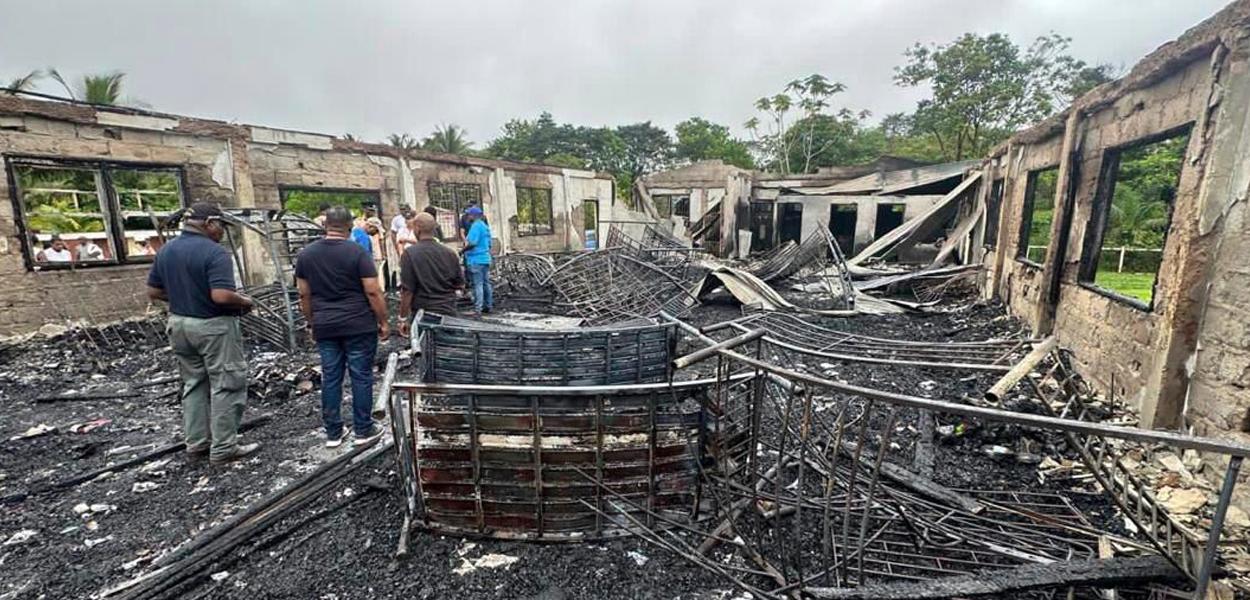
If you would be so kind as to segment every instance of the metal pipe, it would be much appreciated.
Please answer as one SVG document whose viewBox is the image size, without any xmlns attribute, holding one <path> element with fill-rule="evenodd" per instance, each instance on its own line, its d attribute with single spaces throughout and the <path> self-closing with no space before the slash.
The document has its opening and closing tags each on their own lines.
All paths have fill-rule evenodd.
<svg viewBox="0 0 1250 600">
<path fill-rule="evenodd" d="M 995 404 L 1000 404 L 1002 399 L 1020 380 L 1026 376 L 1047 356 L 1057 347 L 1057 339 L 1053 334 L 1035 346 L 1032 351 L 1013 367 L 985 393 L 985 399 Z"/>
<path fill-rule="evenodd" d="M 712 345 L 704 347 L 689 354 L 674 359 L 672 363 L 675 370 L 681 369 L 702 361 L 715 355 L 722 349 L 734 348 L 764 336 L 767 332 L 762 329 L 756 329 Z"/>
<path fill-rule="evenodd" d="M 1231 456 L 1223 482 L 1217 506 L 1212 516 L 1211 526 L 1208 540 L 1206 544 L 1194 594 L 1195 600 L 1205 600 L 1207 590 L 1218 553 L 1218 547 L 1227 510 L 1229 506 L 1243 458 L 1242 456 Z"/>
</svg>

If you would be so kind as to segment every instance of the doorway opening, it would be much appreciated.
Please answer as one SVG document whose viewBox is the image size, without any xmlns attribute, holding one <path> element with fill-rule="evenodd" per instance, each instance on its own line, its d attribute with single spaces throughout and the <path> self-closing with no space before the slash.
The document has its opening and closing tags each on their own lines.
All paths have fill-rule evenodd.
<svg viewBox="0 0 1250 600">
<path fill-rule="evenodd" d="M 876 219 L 874 227 L 874 239 L 879 238 L 903 224 L 904 218 L 905 205 L 900 203 L 882 203 L 877 205 L 876 210 Z"/>
<path fill-rule="evenodd" d="M 750 207 L 750 230 L 752 234 L 750 251 L 752 252 L 766 250 L 773 246 L 773 229 L 774 219 L 772 203 L 764 202 L 751 202 Z"/>
<path fill-rule="evenodd" d="M 584 248 L 588 250 L 593 250 L 599 248 L 598 200 L 589 199 L 583 201 L 583 214 Z"/>
<path fill-rule="evenodd" d="M 796 203 L 783 203 L 779 205 L 781 210 L 780 221 L 780 242 L 793 241 L 797 243 L 801 243 L 802 233 L 802 216 L 803 208 L 802 204 Z"/>
<path fill-rule="evenodd" d="M 843 256 L 850 256 L 854 254 L 854 246 L 858 206 L 854 204 L 833 204 L 831 210 L 829 228 Z"/>
</svg>

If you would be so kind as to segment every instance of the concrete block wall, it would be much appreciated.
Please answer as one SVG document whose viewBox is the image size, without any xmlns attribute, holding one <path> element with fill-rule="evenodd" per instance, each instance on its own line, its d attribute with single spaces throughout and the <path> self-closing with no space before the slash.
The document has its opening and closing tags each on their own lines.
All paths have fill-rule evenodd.
<svg viewBox="0 0 1250 600">
<path fill-rule="evenodd" d="M 614 200 L 613 181 L 609 175 L 546 166 L 421 152 L 401 153 L 392 147 L 337 139 L 331 136 L 240 125 L 170 115 L 98 108 L 0 94 L 0 160 L 27 156 L 181 168 L 184 175 L 184 200 L 212 200 L 228 207 L 280 208 L 282 188 L 313 188 L 368 191 L 379 195 L 384 220 L 396 214 L 401 204 L 421 209 L 429 204 L 428 182 L 474 183 L 481 186 L 483 207 L 495 227 L 502 251 L 562 251 L 584 247 L 582 201 L 598 200 L 602 222 L 615 218 L 644 218 Z M 49 322 L 69 320 L 109 321 L 142 313 L 148 307 L 143 292 L 148 265 L 101 266 L 62 271 L 28 271 L 23 256 L 23 239 L 18 230 L 17 200 L 6 176 L 0 179 L 0 229 L 0 277 L 6 284 L 0 292 L 0 336 L 30 332 Z M 516 209 L 515 185 L 552 188 L 553 233 L 525 237 L 514 235 Z M 271 266 L 256 236 L 245 234 L 241 255 L 252 275 L 263 279 Z"/>
<path fill-rule="evenodd" d="M 1250 228 L 1245 207 L 1250 196 L 1250 1 L 1241 0 L 1145 58 L 1124 78 L 1091 91 L 1066 112 L 1017 135 L 996 150 L 984 166 L 991 177 L 1006 177 L 997 247 L 988 257 L 992 290 L 1039 334 L 1055 333 L 1064 347 L 1073 351 L 1078 370 L 1105 394 L 1110 393 L 1140 408 L 1142 426 L 1180 428 L 1196 434 L 1250 442 L 1250 301 Z M 1174 201 L 1152 306 L 1144 308 L 1111 296 L 1079 280 L 1079 267 L 1090 230 L 1105 157 L 1111 150 L 1189 127 L 1190 138 Z M 1040 269 L 1016 260 L 1027 170 L 1061 163 L 1074 178 L 1068 244 L 1056 246 L 1063 220 L 1058 209 L 1052 231 L 1052 250 Z M 1221 477 L 1227 457 L 1207 454 L 1204 474 Z M 1250 506 L 1245 473 L 1236 502 Z M 1061 179 L 1056 206 L 1063 206 L 1069 192 Z M 1057 301 L 1050 306 L 1049 285 L 1058 281 Z"/>
</svg>

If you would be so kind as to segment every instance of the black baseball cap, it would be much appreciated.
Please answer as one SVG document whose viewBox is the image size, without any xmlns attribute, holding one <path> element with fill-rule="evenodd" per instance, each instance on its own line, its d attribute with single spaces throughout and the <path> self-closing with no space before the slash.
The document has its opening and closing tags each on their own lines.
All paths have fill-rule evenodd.
<svg viewBox="0 0 1250 600">
<path fill-rule="evenodd" d="M 190 220 L 207 220 L 214 217 L 221 217 L 223 213 L 219 206 L 215 203 L 207 202 L 194 202 L 188 211 L 186 218 Z"/>
</svg>

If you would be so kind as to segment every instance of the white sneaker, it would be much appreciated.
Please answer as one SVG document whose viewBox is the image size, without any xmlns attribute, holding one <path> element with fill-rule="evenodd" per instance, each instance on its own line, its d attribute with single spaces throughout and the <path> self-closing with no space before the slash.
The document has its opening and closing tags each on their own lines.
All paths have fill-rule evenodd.
<svg viewBox="0 0 1250 600">
<path fill-rule="evenodd" d="M 352 443 L 353 447 L 371 444 L 375 442 L 384 434 L 384 429 L 375 423 L 371 427 L 371 429 L 368 434 L 361 436 L 354 436 Z"/>
<path fill-rule="evenodd" d="M 350 434 L 350 430 L 348 428 L 344 428 L 340 436 L 333 438 L 327 437 L 325 444 L 325 447 L 330 448 L 336 448 L 341 446 L 346 441 Z"/>
</svg>

